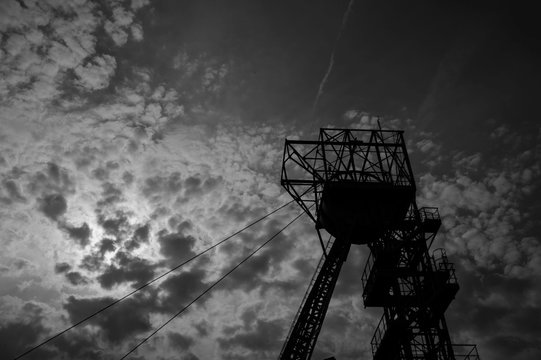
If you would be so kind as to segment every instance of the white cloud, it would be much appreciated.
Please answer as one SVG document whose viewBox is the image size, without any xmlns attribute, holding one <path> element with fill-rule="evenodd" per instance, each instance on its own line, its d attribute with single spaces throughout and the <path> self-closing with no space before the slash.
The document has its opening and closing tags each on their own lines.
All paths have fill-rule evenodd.
<svg viewBox="0 0 541 360">
<path fill-rule="evenodd" d="M 2 1 L 0 4 L 0 29 L 5 32 L 9 29 L 15 29 L 20 30 L 29 27 L 43 26 L 49 23 L 51 16 L 52 15 L 41 9 L 37 2 L 29 2 L 26 8 L 22 7 L 19 2 L 13 1 Z"/>
<path fill-rule="evenodd" d="M 14 57 L 20 54 L 27 45 L 27 43 L 26 39 L 23 35 L 17 34 L 13 34 L 7 40 L 4 48 L 6 52 L 10 55 Z"/>
<path fill-rule="evenodd" d="M 102 89 L 107 86 L 115 63 L 109 56 L 98 56 L 95 52 L 100 27 L 104 26 L 106 31 L 110 33 L 116 44 L 120 46 L 126 43 L 129 31 L 133 32 L 134 39 L 143 35 L 140 25 L 133 24 L 134 16 L 133 10 L 119 5 L 113 9 L 112 22 L 108 20 L 104 23 L 99 14 L 103 11 L 99 4 L 89 1 L 66 2 L 58 1 L 40 2 L 30 1 L 24 2 L 10 1 L 0 3 L 0 28 L 2 32 L 0 74 L 4 80 L 0 86 L 0 94 L 11 94 L 22 101 L 39 101 L 44 104 L 57 99 L 62 93 L 61 85 L 69 85 L 66 80 L 71 81 L 70 71 L 74 69 L 78 76 L 74 81 L 88 90 Z M 136 6 L 145 6 L 143 2 Z"/>
<path fill-rule="evenodd" d="M 142 26 L 139 24 L 132 24 L 130 28 L 132 36 L 135 41 L 142 41 L 144 37 L 143 32 Z"/>
<path fill-rule="evenodd" d="M 496 138 L 501 138 L 509 133 L 509 129 L 508 126 L 504 125 L 500 125 L 499 127 L 492 131 L 491 135 L 490 133 L 491 138 L 498 139 Z"/>
<path fill-rule="evenodd" d="M 48 54 L 51 60 L 52 60 L 61 66 L 70 69 L 74 68 L 79 65 L 86 56 L 72 51 L 66 46 L 57 41 L 53 41 L 49 49 Z"/>
<path fill-rule="evenodd" d="M 439 146 L 430 139 L 426 138 L 421 140 L 416 143 L 417 147 L 420 151 L 424 153 L 433 152 L 437 152 L 440 150 L 440 146 Z"/>
<path fill-rule="evenodd" d="M 116 67 L 116 62 L 115 58 L 109 55 L 104 55 L 95 57 L 93 59 L 83 66 L 79 66 L 75 69 L 75 73 L 78 77 L 77 83 L 88 90 L 99 90 L 107 87 L 112 76 L 114 75 Z"/>
<path fill-rule="evenodd" d="M 104 27 L 106 31 L 117 46 L 123 46 L 128 40 L 128 34 L 131 33 L 132 37 L 135 41 L 139 41 L 143 40 L 143 30 L 141 25 L 134 22 L 135 11 L 148 3 L 145 2 L 132 2 L 132 9 L 130 10 L 121 6 L 116 6 L 113 10 L 112 18 L 105 21 Z"/>
<path fill-rule="evenodd" d="M 195 95 L 220 95 L 230 70 L 228 63 L 220 63 L 205 53 L 194 56 L 183 49 L 176 54 L 172 60 L 172 67 L 177 70 L 181 83 L 193 83 L 197 84 L 191 91 L 191 93 L 186 95 L 192 97 Z"/>
<path fill-rule="evenodd" d="M 144 113 L 141 117 L 140 121 L 144 124 L 152 126 L 159 126 L 160 122 L 164 123 L 167 119 L 162 116 L 162 109 L 159 103 L 150 103 L 146 108 Z"/>
<path fill-rule="evenodd" d="M 149 0 L 131 0 L 131 6 L 132 10 L 136 11 L 149 4 Z"/>
<path fill-rule="evenodd" d="M 481 160 L 482 155 L 478 153 L 470 155 L 461 153 L 453 156 L 453 167 L 447 175 L 441 178 L 431 174 L 422 175 L 420 179 L 419 204 L 439 206 L 445 226 L 443 230 L 443 243 L 450 251 L 472 256 L 475 266 L 499 271 L 508 276 L 525 277 L 536 273 L 537 260 L 541 253 L 541 246 L 531 246 L 530 241 L 524 241 L 518 230 L 531 215 L 521 204 L 525 201 L 523 187 L 533 187 L 534 172 L 540 175 L 539 171 L 525 166 L 531 161 L 531 157 L 506 157 L 499 159 L 495 166 L 488 167 Z M 516 133 L 509 135 L 515 137 Z M 527 260 L 530 256 L 533 260 Z"/>
<path fill-rule="evenodd" d="M 123 27 L 126 27 L 132 24 L 134 16 L 134 13 L 125 9 L 121 7 L 115 7 L 113 10 L 113 17 L 115 21 L 115 23 Z"/>
<path fill-rule="evenodd" d="M 117 46 L 123 46 L 128 40 L 128 34 L 124 29 L 123 27 L 118 24 L 108 20 L 105 23 L 104 27 L 106 31 Z"/>
</svg>

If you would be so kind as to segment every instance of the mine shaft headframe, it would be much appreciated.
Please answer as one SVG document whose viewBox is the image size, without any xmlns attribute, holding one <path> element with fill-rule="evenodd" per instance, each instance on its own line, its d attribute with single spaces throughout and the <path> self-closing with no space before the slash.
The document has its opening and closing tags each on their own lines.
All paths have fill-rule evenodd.
<svg viewBox="0 0 541 360">
<path fill-rule="evenodd" d="M 358 223 L 364 219 L 369 222 L 377 218 L 386 223 L 379 226 L 387 228 L 405 213 L 407 209 L 414 200 L 415 184 L 402 131 L 321 128 L 318 141 L 286 140 L 285 145 L 281 178 L 281 183 L 284 187 L 315 223 L 317 229 L 324 228 L 334 236 L 342 236 L 344 231 L 351 231 L 351 223 Z M 355 215 L 360 208 L 364 209 Z"/>
</svg>

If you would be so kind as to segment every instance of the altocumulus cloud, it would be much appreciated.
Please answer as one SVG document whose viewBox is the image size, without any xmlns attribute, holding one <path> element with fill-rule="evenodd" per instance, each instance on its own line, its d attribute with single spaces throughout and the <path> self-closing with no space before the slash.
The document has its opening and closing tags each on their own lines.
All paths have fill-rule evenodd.
<svg viewBox="0 0 541 360">
<path fill-rule="evenodd" d="M 102 2 L 81 0 L 74 2 L 1 1 L 0 6 L 1 53 L 0 114 L 0 204 L 2 253 L 0 257 L 0 334 L 7 339 L 0 352 L 13 357 L 29 346 L 76 321 L 288 200 L 278 185 L 283 138 L 314 138 L 313 124 L 289 124 L 279 117 L 282 109 L 272 109 L 275 119 L 267 123 L 244 118 L 220 107 L 235 108 L 231 98 L 254 90 L 242 87 L 247 81 L 264 90 L 262 79 L 284 79 L 289 72 L 257 76 L 257 58 L 244 62 L 236 56 L 220 56 L 193 45 L 163 43 L 155 15 L 164 5 L 141 0 Z M 537 214 L 530 201 L 538 192 L 540 134 L 525 135 L 508 126 L 492 123 L 491 148 L 506 148 L 510 154 L 458 151 L 438 132 L 419 131 L 412 119 L 389 119 L 382 122 L 384 127 L 404 129 L 419 183 L 419 204 L 439 206 L 445 224 L 437 241 L 456 261 L 462 289 L 448 315 L 452 333 L 457 341 L 481 343 L 481 354 L 496 359 L 503 357 L 536 358 L 540 328 L 533 320 L 539 312 L 540 253 Z M 311 225 L 305 218 L 287 231 L 220 286 L 138 351 L 140 357 L 203 359 L 275 358 L 321 253 Z M 70 358 L 91 359 L 117 356 L 180 309 L 295 215 L 293 208 L 254 228 L 113 309 L 36 353 L 35 358 Z M 364 307 L 356 285 L 365 250 L 353 249 L 333 299 L 314 356 L 350 359 L 370 356 L 369 341 L 380 314 Z M 361 108 L 346 111 L 343 117 L 325 125 L 360 128 L 377 127 L 377 118 Z M 251 103 L 247 95 L 241 102 Z"/>
</svg>

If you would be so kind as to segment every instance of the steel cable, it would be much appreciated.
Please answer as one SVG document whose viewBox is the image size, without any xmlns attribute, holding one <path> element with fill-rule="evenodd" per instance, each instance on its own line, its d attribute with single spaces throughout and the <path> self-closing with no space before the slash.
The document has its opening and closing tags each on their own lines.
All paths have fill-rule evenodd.
<svg viewBox="0 0 541 360">
<path fill-rule="evenodd" d="M 137 288 L 129 293 L 114 301 L 102 308 L 87 316 L 81 320 L 73 324 L 67 328 L 27 350 L 13 359 L 16 360 L 21 358 L 32 352 L 55 339 L 99 314 L 117 304 L 136 293 L 140 291 L 178 269 L 227 241 L 256 224 L 267 218 L 282 209 L 294 202 L 294 200 L 292 200 L 287 203 L 277 208 L 232 234 L 206 249 L 183 262 L 170 269 L 164 273 Z"/>
<path fill-rule="evenodd" d="M 122 360 L 127 357 L 173 320 L 189 308 L 193 304 L 202 297 L 209 292 L 217 285 L 249 259 L 253 256 L 271 241 L 275 238 L 304 214 L 304 212 L 302 212 L 298 215 L 270 238 L 258 247 L 250 254 L 221 277 L 199 295 L 195 298 L 187 305 L 185 306 L 150 334 L 139 342 L 139 343 L 123 356 L 119 359 Z"/>
</svg>

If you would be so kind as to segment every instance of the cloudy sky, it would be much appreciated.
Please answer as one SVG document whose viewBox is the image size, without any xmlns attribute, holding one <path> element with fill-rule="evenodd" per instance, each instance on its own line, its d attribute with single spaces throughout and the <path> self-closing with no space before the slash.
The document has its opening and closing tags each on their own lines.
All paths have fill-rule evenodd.
<svg viewBox="0 0 541 360">
<path fill-rule="evenodd" d="M 456 265 L 461 289 L 446 314 L 451 335 L 456 343 L 477 343 L 483 360 L 541 358 L 541 265 L 540 216 L 541 134 L 537 112 L 541 91 L 541 43 L 537 14 L 527 6 L 496 2 L 416 1 L 412 2 L 359 0 L 277 1 L 232 0 L 226 1 L 126 0 L 122 1 L 0 0 L 0 309 L 0 359 L 9 359 L 290 200 L 278 184 L 284 138 L 315 139 L 321 126 L 372 128 L 380 115 L 383 128 L 404 129 L 418 186 L 418 205 L 439 207 L 444 221 L 434 246 L 445 248 Z M 322 252 L 312 225 L 305 216 L 132 355 L 131 359 L 275 359 Z M 300 210 L 292 205 L 201 258 L 30 355 L 27 359 L 117 359 L 293 218 Z M 363 309 L 360 279 L 367 253 L 366 248 L 354 247 L 341 273 L 313 358 L 370 359 L 370 341 L 382 309 Z"/>
</svg>

